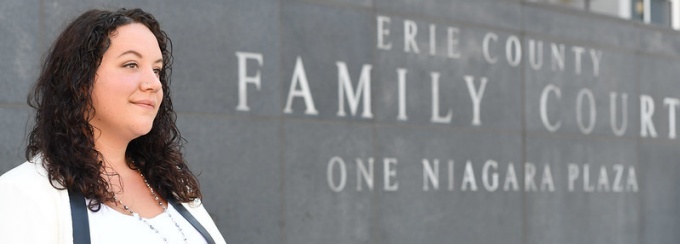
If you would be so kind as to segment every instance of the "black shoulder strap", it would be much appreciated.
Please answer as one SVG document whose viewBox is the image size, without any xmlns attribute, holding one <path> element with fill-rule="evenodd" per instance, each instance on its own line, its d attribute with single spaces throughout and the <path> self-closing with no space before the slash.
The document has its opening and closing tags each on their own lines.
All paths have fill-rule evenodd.
<svg viewBox="0 0 680 244">
<path fill-rule="evenodd" d="M 182 204 L 177 202 L 173 199 L 168 198 L 168 202 L 201 234 L 209 244 L 215 244 L 215 242 L 211 236 L 208 232 L 193 216 Z"/>
<path fill-rule="evenodd" d="M 89 223 L 86 200 L 82 194 L 78 191 L 68 190 L 69 197 L 70 201 L 71 214 L 73 234 L 73 238 L 74 244 L 90 244 L 90 240 Z"/>
</svg>

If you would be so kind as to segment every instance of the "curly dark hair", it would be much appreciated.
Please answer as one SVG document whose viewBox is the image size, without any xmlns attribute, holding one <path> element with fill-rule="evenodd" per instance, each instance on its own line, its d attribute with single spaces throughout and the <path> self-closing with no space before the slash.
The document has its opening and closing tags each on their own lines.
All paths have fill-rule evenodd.
<svg viewBox="0 0 680 244">
<path fill-rule="evenodd" d="M 140 9 L 120 9 L 116 11 L 89 10 L 72 21 L 64 30 L 56 40 L 45 58 L 41 73 L 28 97 L 28 104 L 36 110 L 35 123 L 28 137 L 28 143 L 25 157 L 30 161 L 36 156 L 41 157 L 53 187 L 78 191 L 91 200 L 89 210 L 98 211 L 104 202 L 114 201 L 113 194 L 107 181 L 103 178 L 104 166 L 100 153 L 95 149 L 94 128 L 88 122 L 95 113 L 91 98 L 96 72 L 106 51 L 110 45 L 110 36 L 118 27 L 133 23 L 145 24 L 157 39 L 162 54 L 163 64 L 159 77 L 164 95 L 150 132 L 131 141 L 127 147 L 128 167 L 139 170 L 162 197 L 183 202 L 189 202 L 202 197 L 197 179 L 188 168 L 181 152 L 183 139 L 176 125 L 176 115 L 173 109 L 169 88 L 172 59 L 172 45 L 170 40 L 152 15 Z"/>
</svg>

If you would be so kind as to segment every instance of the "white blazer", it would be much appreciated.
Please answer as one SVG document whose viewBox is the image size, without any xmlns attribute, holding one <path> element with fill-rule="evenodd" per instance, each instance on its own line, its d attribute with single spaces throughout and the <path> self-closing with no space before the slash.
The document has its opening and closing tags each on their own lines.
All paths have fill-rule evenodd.
<svg viewBox="0 0 680 244">
<path fill-rule="evenodd" d="M 49 182 L 46 170 L 42 165 L 41 157 L 36 157 L 30 162 L 26 162 L 0 176 L 0 243 L 49 243 L 68 244 L 73 243 L 70 203 L 67 190 L 57 190 Z M 183 203 L 187 210 L 204 226 L 216 243 L 221 244 L 226 244 L 226 242 L 202 204 L 196 205 Z M 55 181 L 54 185 L 61 186 Z"/>
</svg>

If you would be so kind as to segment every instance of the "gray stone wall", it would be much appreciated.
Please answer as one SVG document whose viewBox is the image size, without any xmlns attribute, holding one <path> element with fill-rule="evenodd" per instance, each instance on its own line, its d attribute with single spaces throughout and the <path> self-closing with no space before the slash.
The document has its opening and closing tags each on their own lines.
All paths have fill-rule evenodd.
<svg viewBox="0 0 680 244">
<path fill-rule="evenodd" d="M 25 97 L 38 72 L 45 51 L 67 21 L 88 8 L 140 7 L 154 14 L 172 39 L 175 57 L 172 90 L 180 128 L 188 143 L 184 152 L 193 170 L 199 174 L 207 208 L 229 243 L 680 243 L 680 198 L 676 115 L 680 96 L 680 36 L 676 31 L 549 5 L 507 0 L 448 1 L 438 0 L 251 0 L 155 1 L 8 0 L 0 4 L 0 71 L 0 173 L 23 162 L 23 146 L 32 111 L 25 105 Z"/>
</svg>

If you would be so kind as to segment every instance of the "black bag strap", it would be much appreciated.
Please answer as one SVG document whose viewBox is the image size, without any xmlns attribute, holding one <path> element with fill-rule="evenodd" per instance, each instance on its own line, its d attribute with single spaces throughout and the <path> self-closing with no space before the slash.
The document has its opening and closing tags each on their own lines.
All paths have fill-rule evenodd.
<svg viewBox="0 0 680 244">
<path fill-rule="evenodd" d="M 215 244 L 215 242 L 211 236 L 208 232 L 194 217 L 182 204 L 177 202 L 173 199 L 168 199 L 168 203 L 172 205 L 194 228 L 202 235 L 209 244 Z"/>
<path fill-rule="evenodd" d="M 90 244 L 90 240 L 89 223 L 87 206 L 86 201 L 83 195 L 79 191 L 68 190 L 70 204 L 73 235 L 73 244 Z"/>
<path fill-rule="evenodd" d="M 78 191 L 68 190 L 71 212 L 73 238 L 74 244 L 90 244 L 89 220 L 88 217 L 86 200 L 82 194 Z M 202 235 L 209 244 L 215 244 L 215 242 L 208 232 L 193 216 L 182 204 L 178 203 L 172 199 L 169 199 L 168 202 Z"/>
</svg>

